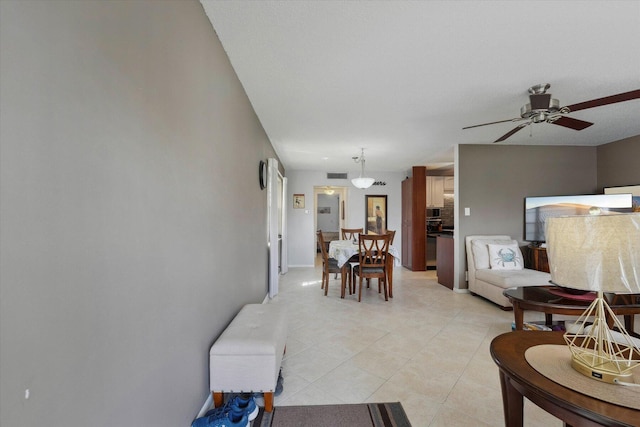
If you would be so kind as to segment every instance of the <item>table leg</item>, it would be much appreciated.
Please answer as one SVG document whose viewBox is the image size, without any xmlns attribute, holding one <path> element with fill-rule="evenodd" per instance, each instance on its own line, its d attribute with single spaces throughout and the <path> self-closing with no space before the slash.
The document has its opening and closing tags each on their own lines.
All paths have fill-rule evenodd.
<svg viewBox="0 0 640 427">
<path fill-rule="evenodd" d="M 523 427 L 523 396 L 511 383 L 509 377 L 502 371 L 500 371 L 500 378 L 503 400 L 503 406 L 505 422 L 505 427 Z"/>
<path fill-rule="evenodd" d="M 345 297 L 345 286 L 347 282 L 346 279 L 346 275 L 348 272 L 348 268 L 347 270 L 348 263 L 345 263 L 341 268 L 341 298 L 344 299 Z"/>
<path fill-rule="evenodd" d="M 635 315 L 632 314 L 628 315 L 624 315 L 625 329 L 629 335 L 633 336 L 635 331 L 634 330 L 634 316 Z"/>
<path fill-rule="evenodd" d="M 523 316 L 524 312 L 517 301 L 512 301 L 514 315 L 515 325 L 515 330 L 523 330 Z"/>
<path fill-rule="evenodd" d="M 387 260 L 387 275 L 388 281 L 387 279 L 388 287 L 388 296 L 393 299 L 393 272 L 394 258 L 393 256 L 389 254 Z"/>
</svg>

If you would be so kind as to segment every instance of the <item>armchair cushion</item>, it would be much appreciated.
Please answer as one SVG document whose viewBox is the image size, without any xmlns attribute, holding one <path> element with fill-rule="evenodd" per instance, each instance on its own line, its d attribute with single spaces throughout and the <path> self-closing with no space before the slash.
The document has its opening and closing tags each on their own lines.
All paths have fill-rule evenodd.
<svg viewBox="0 0 640 427">
<path fill-rule="evenodd" d="M 524 267 L 524 263 L 522 253 L 519 247 L 516 243 L 511 243 L 509 244 L 488 244 L 489 258 L 491 269 L 496 270 L 522 270 Z"/>
<path fill-rule="evenodd" d="M 475 239 L 471 240 L 471 246 L 473 254 L 473 259 L 475 260 L 474 265 L 476 269 L 487 269 L 491 268 L 489 251 L 487 246 L 490 244 L 517 244 L 516 240 L 504 239 L 497 238 L 495 239 Z"/>
</svg>

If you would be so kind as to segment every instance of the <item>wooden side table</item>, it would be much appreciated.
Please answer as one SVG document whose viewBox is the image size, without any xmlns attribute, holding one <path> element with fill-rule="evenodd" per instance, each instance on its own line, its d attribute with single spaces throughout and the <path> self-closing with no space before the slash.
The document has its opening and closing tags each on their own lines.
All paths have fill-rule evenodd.
<svg viewBox="0 0 640 427">
<path fill-rule="evenodd" d="M 550 271 L 548 260 L 547 252 L 545 247 L 534 246 L 530 246 L 530 250 L 532 251 L 533 265 L 533 269 L 549 273 Z"/>
<path fill-rule="evenodd" d="M 491 343 L 490 350 L 494 362 L 498 365 L 503 399 L 503 405 L 506 427 L 521 427 L 523 423 L 523 397 L 565 422 L 567 426 L 582 427 L 609 426 L 637 426 L 640 421 L 640 411 L 617 405 L 594 398 L 565 387 L 549 379 L 532 368 L 526 360 L 524 354 L 529 347 L 545 344 L 554 344 L 565 345 L 562 332 L 515 331 L 497 336 Z"/>
</svg>

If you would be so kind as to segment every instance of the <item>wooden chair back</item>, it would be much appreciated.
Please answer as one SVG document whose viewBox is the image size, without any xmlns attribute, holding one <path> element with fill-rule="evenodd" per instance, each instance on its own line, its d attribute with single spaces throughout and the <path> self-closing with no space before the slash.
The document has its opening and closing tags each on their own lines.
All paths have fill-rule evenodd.
<svg viewBox="0 0 640 427">
<path fill-rule="evenodd" d="M 387 233 L 390 237 L 389 241 L 389 245 L 393 245 L 394 240 L 396 232 L 395 230 L 387 230 Z"/>
<path fill-rule="evenodd" d="M 364 274 L 367 268 L 367 267 L 380 266 L 384 267 L 389 247 L 390 238 L 389 234 L 378 235 L 360 234 L 359 237 L 359 263 Z"/>
<path fill-rule="evenodd" d="M 348 240 L 357 241 L 358 237 L 357 236 L 363 233 L 363 228 L 351 228 L 353 229 L 346 228 L 342 228 L 341 231 L 343 240 Z"/>
</svg>

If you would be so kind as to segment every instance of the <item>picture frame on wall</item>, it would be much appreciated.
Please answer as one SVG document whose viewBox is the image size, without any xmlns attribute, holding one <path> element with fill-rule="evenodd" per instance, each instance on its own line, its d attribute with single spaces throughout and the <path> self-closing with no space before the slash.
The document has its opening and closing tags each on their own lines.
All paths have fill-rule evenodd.
<svg viewBox="0 0 640 427">
<path fill-rule="evenodd" d="M 365 195 L 365 221 L 366 227 L 365 234 L 385 234 L 387 231 L 387 195 Z"/>
<path fill-rule="evenodd" d="M 294 194 L 293 197 L 293 208 L 296 209 L 304 209 L 305 207 L 305 195 L 303 194 Z"/>
</svg>

